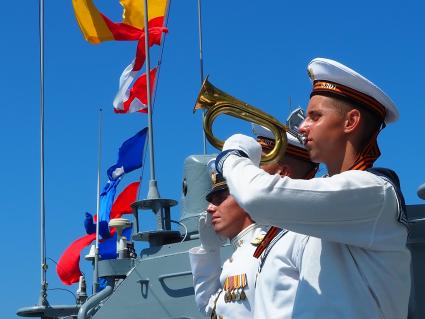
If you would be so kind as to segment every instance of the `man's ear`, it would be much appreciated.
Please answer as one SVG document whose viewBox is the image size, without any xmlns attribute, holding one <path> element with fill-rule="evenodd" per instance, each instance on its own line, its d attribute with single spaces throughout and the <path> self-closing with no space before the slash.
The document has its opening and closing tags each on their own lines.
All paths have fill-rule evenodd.
<svg viewBox="0 0 425 319">
<path fill-rule="evenodd" d="M 276 173 L 277 174 L 281 176 L 282 177 L 289 176 L 290 172 L 290 170 L 289 166 L 284 164 L 280 164 L 278 169 Z"/>
<path fill-rule="evenodd" d="M 354 108 L 346 113 L 346 117 L 345 121 L 344 130 L 345 133 L 350 133 L 352 132 L 360 126 L 360 124 L 361 114 L 359 110 Z"/>
</svg>

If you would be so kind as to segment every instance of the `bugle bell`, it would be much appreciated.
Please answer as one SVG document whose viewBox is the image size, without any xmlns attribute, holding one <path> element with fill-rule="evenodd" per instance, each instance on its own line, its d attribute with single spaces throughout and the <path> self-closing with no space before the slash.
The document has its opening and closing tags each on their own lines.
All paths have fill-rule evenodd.
<svg viewBox="0 0 425 319">
<path fill-rule="evenodd" d="M 246 103 L 235 98 L 214 86 L 209 82 L 207 77 L 204 81 L 197 98 L 193 112 L 199 109 L 206 110 L 203 122 L 203 127 L 208 141 L 215 147 L 220 150 L 222 149 L 224 142 L 214 136 L 212 130 L 212 126 L 215 119 L 220 115 L 225 114 L 267 127 L 273 134 L 275 138 L 275 146 L 271 151 L 262 155 L 261 163 L 265 163 L 277 161 L 283 158 L 287 144 L 287 137 L 286 135 L 287 127 L 272 116 Z"/>
</svg>

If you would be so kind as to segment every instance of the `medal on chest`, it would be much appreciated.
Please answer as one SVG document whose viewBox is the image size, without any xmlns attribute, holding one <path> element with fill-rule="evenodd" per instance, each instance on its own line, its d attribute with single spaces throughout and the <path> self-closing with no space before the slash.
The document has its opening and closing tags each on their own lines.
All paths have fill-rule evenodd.
<svg viewBox="0 0 425 319">
<path fill-rule="evenodd" d="M 244 272 L 244 274 L 235 275 L 226 277 L 223 288 L 225 294 L 224 295 L 224 301 L 227 303 L 246 299 L 246 294 L 244 290 L 246 288 L 247 282 L 247 276 Z"/>
</svg>

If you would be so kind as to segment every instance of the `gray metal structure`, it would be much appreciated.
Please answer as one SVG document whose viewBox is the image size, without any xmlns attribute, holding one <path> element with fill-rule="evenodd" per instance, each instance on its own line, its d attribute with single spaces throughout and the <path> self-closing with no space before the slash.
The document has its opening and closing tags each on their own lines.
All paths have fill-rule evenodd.
<svg viewBox="0 0 425 319">
<path fill-rule="evenodd" d="M 193 282 L 188 255 L 188 249 L 200 245 L 197 225 L 199 216 L 206 208 L 205 194 L 210 190 L 210 179 L 207 168 L 207 162 L 215 156 L 209 155 L 196 155 L 188 157 L 185 161 L 182 181 L 181 210 L 180 222 L 186 226 L 180 230 L 179 242 L 166 243 L 176 239 L 167 235 L 167 229 L 161 229 L 151 232 L 144 238 L 151 242 L 151 246 L 141 251 L 139 259 L 122 259 L 101 261 L 99 265 L 99 276 L 106 278 L 114 289 L 113 293 L 99 305 L 93 315 L 79 318 L 116 318 L 117 316 L 127 318 L 202 318 L 201 314 L 194 304 L 194 296 Z M 223 247 L 223 261 L 230 253 L 230 246 Z M 132 238 L 142 238 L 143 236 L 137 234 Z M 163 233 L 165 238 L 160 238 Z"/>
</svg>

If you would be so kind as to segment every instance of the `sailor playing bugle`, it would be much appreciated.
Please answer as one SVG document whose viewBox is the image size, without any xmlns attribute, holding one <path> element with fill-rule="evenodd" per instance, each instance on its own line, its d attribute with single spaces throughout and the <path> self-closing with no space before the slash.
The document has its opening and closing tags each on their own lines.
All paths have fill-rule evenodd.
<svg viewBox="0 0 425 319">
<path fill-rule="evenodd" d="M 222 173 L 228 184 L 230 193 L 242 208 L 246 210 L 257 223 L 274 225 L 301 234 L 310 235 L 300 258 L 300 275 L 297 292 L 294 298 L 292 318 L 406 318 L 410 289 L 410 252 L 406 246 L 407 232 L 404 202 L 397 176 L 392 170 L 372 168 L 373 163 L 380 155 L 376 140 L 381 129 L 398 118 L 398 111 L 389 97 L 373 83 L 355 71 L 333 60 L 319 58 L 313 60 L 308 67 L 313 86 L 305 120 L 300 127 L 300 132 L 306 137 L 306 145 L 312 161 L 324 164 L 328 171 L 328 177 L 305 180 L 270 175 L 259 168 L 257 159 L 261 154 L 261 147 L 254 139 L 240 134 L 230 137 L 224 144 L 223 151 L 216 159 L 217 170 Z M 275 313 L 273 319 L 280 314 Z"/>
</svg>

